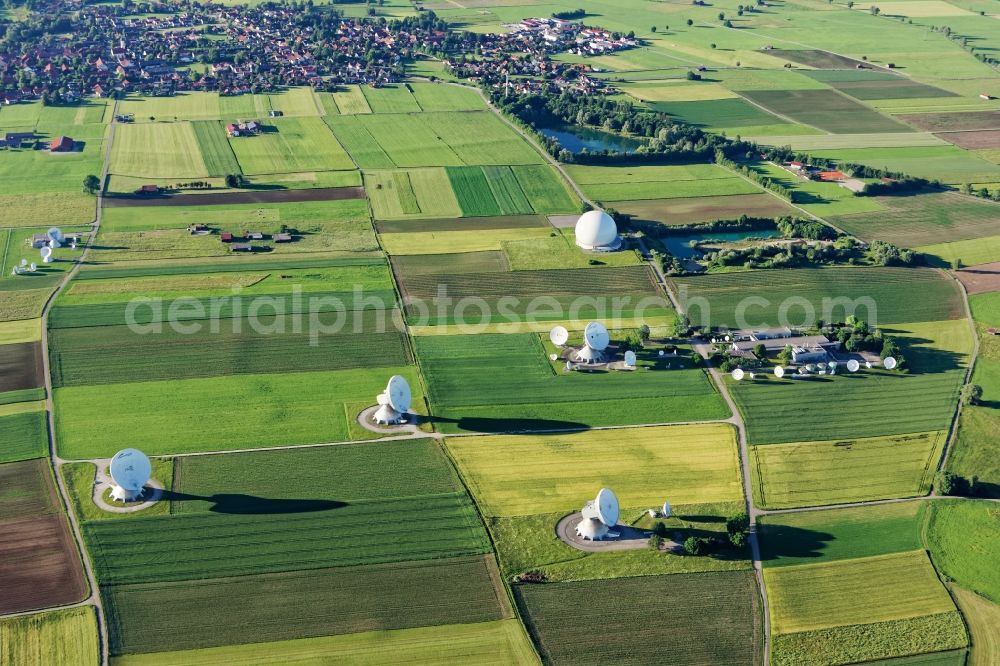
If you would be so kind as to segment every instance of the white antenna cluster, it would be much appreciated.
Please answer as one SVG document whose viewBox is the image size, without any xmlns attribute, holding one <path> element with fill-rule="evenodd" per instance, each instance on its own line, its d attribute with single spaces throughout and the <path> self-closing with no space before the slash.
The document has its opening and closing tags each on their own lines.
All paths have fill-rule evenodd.
<svg viewBox="0 0 1000 666">
<path fill-rule="evenodd" d="M 131 502 L 141 498 L 152 471 L 150 461 L 146 455 L 134 448 L 127 448 L 115 454 L 110 463 L 110 474 L 114 485 L 111 492 L 111 498 L 116 501 Z"/>
<path fill-rule="evenodd" d="M 384 392 L 377 396 L 379 407 L 374 415 L 375 422 L 379 424 L 392 425 L 401 423 L 405 421 L 405 416 L 411 407 L 412 399 L 412 392 L 406 379 L 399 375 L 394 375 L 390 379 Z"/>
<path fill-rule="evenodd" d="M 586 327 L 584 331 L 584 346 L 575 353 L 576 360 L 585 363 L 597 363 L 602 362 L 605 358 L 605 351 L 610 343 L 610 336 L 608 331 L 604 324 L 596 321 L 591 321 Z"/>
<path fill-rule="evenodd" d="M 600 540 L 607 537 L 615 537 L 619 535 L 610 531 L 618 522 L 620 515 L 620 506 L 619 501 L 614 492 L 607 488 L 602 488 L 598 493 L 595 499 L 587 503 L 581 511 L 583 518 L 576 528 L 577 535 L 586 540 Z"/>
</svg>

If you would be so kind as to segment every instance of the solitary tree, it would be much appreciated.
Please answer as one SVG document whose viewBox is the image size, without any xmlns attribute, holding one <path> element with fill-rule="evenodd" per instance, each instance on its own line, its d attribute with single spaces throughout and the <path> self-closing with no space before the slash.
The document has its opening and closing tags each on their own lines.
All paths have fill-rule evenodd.
<svg viewBox="0 0 1000 666">
<path fill-rule="evenodd" d="M 936 480 L 936 485 L 938 493 L 944 495 L 954 495 L 958 489 L 959 481 L 959 477 L 951 472 L 943 471 L 938 473 Z"/>
<path fill-rule="evenodd" d="M 753 351 L 754 355 L 760 360 L 764 360 L 766 357 L 766 348 L 764 344 L 760 343 L 754 346 Z"/>
<path fill-rule="evenodd" d="M 651 32 L 654 33 L 658 32 L 657 31 L 657 27 L 656 26 L 652 26 L 651 28 Z"/>
<path fill-rule="evenodd" d="M 240 177 L 236 174 L 228 174 L 225 178 L 225 182 L 227 187 L 232 188 L 236 188 L 240 186 L 241 182 Z"/>
<path fill-rule="evenodd" d="M 981 386 L 977 384 L 970 384 L 963 387 L 962 394 L 965 404 L 972 405 L 977 405 L 981 402 L 983 394 L 983 390 Z"/>
<path fill-rule="evenodd" d="M 83 190 L 88 194 L 95 195 L 101 187 L 100 179 L 95 175 L 91 174 L 86 176 L 83 181 Z"/>
<path fill-rule="evenodd" d="M 688 27 L 693 26 L 693 19 L 687 19 L 686 23 Z"/>
</svg>

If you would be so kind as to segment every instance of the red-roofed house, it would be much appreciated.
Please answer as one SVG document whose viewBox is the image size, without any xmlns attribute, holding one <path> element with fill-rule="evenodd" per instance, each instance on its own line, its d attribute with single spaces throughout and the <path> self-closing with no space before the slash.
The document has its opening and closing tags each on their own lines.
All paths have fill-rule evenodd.
<svg viewBox="0 0 1000 666">
<path fill-rule="evenodd" d="M 50 143 L 50 152 L 69 152 L 73 150 L 75 145 L 73 139 L 65 136 L 59 136 Z"/>
</svg>

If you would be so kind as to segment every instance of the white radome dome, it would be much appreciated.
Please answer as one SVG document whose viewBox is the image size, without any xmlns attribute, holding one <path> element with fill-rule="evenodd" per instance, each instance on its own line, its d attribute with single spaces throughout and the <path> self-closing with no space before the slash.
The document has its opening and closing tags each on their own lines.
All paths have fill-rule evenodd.
<svg viewBox="0 0 1000 666">
<path fill-rule="evenodd" d="M 616 249 L 621 245 L 621 240 L 618 235 L 617 225 L 612 217 L 603 210 L 592 210 L 581 215 L 575 226 L 576 245 L 588 250 L 611 250 Z"/>
</svg>

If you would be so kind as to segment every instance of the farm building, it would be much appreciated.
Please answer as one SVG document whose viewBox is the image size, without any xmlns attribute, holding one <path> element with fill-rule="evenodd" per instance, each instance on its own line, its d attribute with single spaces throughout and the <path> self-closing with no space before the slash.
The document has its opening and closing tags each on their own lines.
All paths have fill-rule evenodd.
<svg viewBox="0 0 1000 666">
<path fill-rule="evenodd" d="M 69 152 L 73 150 L 75 146 L 75 142 L 72 138 L 65 136 L 59 136 L 51 141 L 49 148 L 50 152 Z"/>
<path fill-rule="evenodd" d="M 34 234 L 31 239 L 31 246 L 36 249 L 44 247 L 48 245 L 49 239 L 48 235 L 43 233 L 38 234 Z"/>
<path fill-rule="evenodd" d="M 282 243 L 291 242 L 292 238 L 291 234 L 287 233 L 277 233 L 274 237 L 274 241 L 278 243 Z"/>
<path fill-rule="evenodd" d="M 244 234 L 244 238 L 248 240 L 264 240 L 264 234 L 260 232 L 246 231 Z"/>
<path fill-rule="evenodd" d="M 35 136 L 34 132 L 8 132 L 5 137 L 6 143 L 9 148 L 21 148 L 23 143 L 34 140 Z"/>
<path fill-rule="evenodd" d="M 157 185 L 153 185 L 147 184 L 139 187 L 136 191 L 137 194 L 155 194 L 159 192 L 159 188 Z"/>
<path fill-rule="evenodd" d="M 253 248 L 251 244 L 247 243 L 233 243 L 230 247 L 233 252 L 251 252 Z"/>
<path fill-rule="evenodd" d="M 232 232 L 224 232 L 220 234 L 220 238 L 221 242 L 226 243 L 232 242 L 234 239 Z"/>
</svg>

